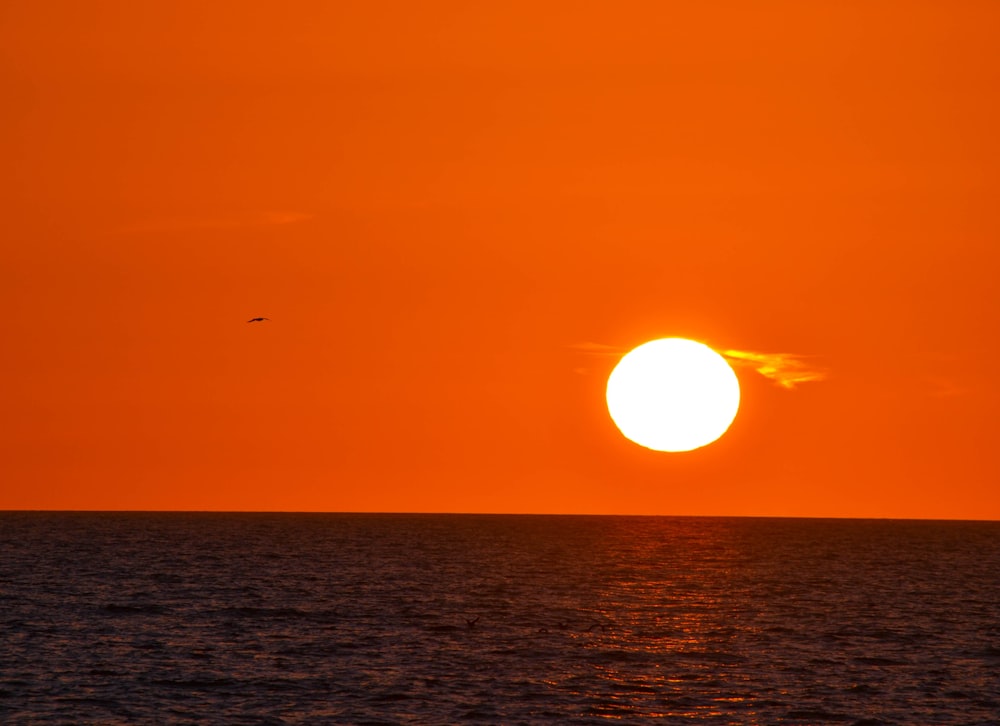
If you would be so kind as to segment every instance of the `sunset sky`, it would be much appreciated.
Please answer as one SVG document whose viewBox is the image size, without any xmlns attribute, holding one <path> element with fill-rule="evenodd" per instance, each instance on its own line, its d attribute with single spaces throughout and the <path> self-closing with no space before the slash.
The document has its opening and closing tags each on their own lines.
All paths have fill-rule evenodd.
<svg viewBox="0 0 1000 726">
<path fill-rule="evenodd" d="M 0 0 L 1 332 L 0 509 L 154 509 L 602 513 L 1000 519 L 1000 388 L 994 371 L 1000 352 L 1000 53 L 1000 2 L 369 2 L 92 2 Z M 620 355 L 643 342 L 668 335 L 689 337 L 731 354 L 742 388 L 742 407 L 727 435 L 705 448 L 678 454 L 652 452 L 624 439 L 610 420 L 604 398 L 606 379 Z"/>
</svg>

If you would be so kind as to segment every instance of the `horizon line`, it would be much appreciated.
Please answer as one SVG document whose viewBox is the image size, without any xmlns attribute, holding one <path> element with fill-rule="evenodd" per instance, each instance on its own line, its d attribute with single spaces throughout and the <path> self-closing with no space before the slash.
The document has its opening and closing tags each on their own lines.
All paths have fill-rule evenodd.
<svg viewBox="0 0 1000 726">
<path fill-rule="evenodd" d="M 943 522 L 971 522 L 1000 523 L 1000 519 L 933 517 L 854 516 L 818 515 L 754 515 L 664 514 L 523 512 L 474 512 L 355 510 L 267 510 L 185 509 L 0 509 L 0 515 L 15 513 L 94 514 L 270 514 L 343 515 L 453 516 L 594 517 L 615 517 L 689 519 L 779 519 L 802 520 Z"/>
</svg>

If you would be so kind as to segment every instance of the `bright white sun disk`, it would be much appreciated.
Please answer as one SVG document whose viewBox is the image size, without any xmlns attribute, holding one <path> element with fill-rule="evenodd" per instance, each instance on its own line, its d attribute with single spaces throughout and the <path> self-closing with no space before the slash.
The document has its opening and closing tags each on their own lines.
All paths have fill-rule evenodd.
<svg viewBox="0 0 1000 726">
<path fill-rule="evenodd" d="M 737 376 L 723 357 L 704 344 L 681 338 L 667 338 L 648 342 L 632 350 L 621 359 L 608 378 L 606 395 L 609 412 L 613 421 L 625 437 L 643 446 L 658 451 L 675 452 L 688 451 L 709 444 L 724 434 L 734 420 L 739 406 L 740 390 Z"/>
</svg>

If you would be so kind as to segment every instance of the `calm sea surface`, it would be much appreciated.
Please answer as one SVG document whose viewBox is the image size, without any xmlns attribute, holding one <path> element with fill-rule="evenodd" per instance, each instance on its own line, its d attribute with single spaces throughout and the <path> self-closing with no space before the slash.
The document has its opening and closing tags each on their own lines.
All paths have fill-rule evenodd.
<svg viewBox="0 0 1000 726">
<path fill-rule="evenodd" d="M 1000 523 L 609 517 L 410 515 L 0 513 L 0 724 L 165 723 L 528 724 L 667 721 L 721 724 L 1000 724 Z"/>
</svg>

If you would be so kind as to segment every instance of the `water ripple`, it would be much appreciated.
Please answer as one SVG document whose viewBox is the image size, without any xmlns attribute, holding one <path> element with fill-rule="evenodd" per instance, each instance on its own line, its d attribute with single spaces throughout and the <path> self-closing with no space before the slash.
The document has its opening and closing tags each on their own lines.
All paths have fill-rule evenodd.
<svg viewBox="0 0 1000 726">
<path fill-rule="evenodd" d="M 65 723 L 184 723 L 209 718 L 216 723 L 571 723 L 641 722 L 655 718 L 716 724 L 967 724 L 995 722 L 1000 711 L 1000 525 L 988 523 L 567 517 L 371 515 L 81 514 L 0 513 L 0 722 L 7 724 Z"/>
</svg>

